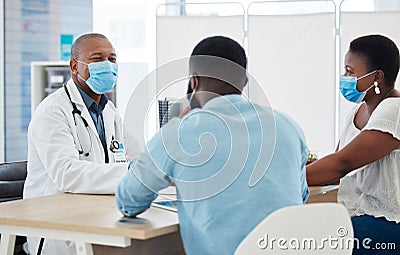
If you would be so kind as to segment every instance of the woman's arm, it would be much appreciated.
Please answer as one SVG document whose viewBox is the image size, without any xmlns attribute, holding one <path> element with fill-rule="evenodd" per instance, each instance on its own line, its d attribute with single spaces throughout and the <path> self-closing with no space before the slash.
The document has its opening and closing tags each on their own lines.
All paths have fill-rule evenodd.
<svg viewBox="0 0 400 255">
<path fill-rule="evenodd" d="M 331 183 L 337 181 L 342 177 L 353 170 L 375 161 L 388 154 L 400 145 L 400 141 L 392 136 L 391 134 L 375 130 L 366 130 L 357 135 L 352 141 L 340 150 L 316 161 L 307 166 L 307 179 L 308 185 L 321 185 Z"/>
</svg>

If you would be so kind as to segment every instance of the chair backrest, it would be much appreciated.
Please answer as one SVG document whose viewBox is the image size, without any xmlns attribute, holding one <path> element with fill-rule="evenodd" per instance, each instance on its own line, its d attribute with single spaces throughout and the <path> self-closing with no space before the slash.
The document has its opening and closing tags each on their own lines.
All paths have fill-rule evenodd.
<svg viewBox="0 0 400 255">
<path fill-rule="evenodd" d="M 280 254 L 288 254 L 292 255 L 299 254 L 309 255 L 312 254 L 331 255 L 335 254 L 340 255 L 352 254 L 354 234 L 351 220 L 346 208 L 343 205 L 335 203 L 318 203 L 302 205 L 292 206 L 279 209 L 267 216 L 260 224 L 256 226 L 240 244 L 236 250 L 235 255 Z"/>
<path fill-rule="evenodd" d="M 0 202 L 3 202 L 22 198 L 23 188 L 27 174 L 27 161 L 22 161 L 18 162 L 2 163 L 0 165 Z"/>
</svg>

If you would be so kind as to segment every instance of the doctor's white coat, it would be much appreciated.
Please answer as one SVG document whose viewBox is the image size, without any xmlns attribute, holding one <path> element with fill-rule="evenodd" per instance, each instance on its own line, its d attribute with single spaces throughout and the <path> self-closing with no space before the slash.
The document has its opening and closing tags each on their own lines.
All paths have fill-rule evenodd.
<svg viewBox="0 0 400 255">
<path fill-rule="evenodd" d="M 77 193 L 104 194 L 114 194 L 118 183 L 126 173 L 128 169 L 128 162 L 136 157 L 140 151 L 139 145 L 123 129 L 122 121 L 112 102 L 108 101 L 102 113 L 107 147 L 110 148 L 110 143 L 113 137 L 119 142 L 123 142 L 126 153 L 127 163 L 115 163 L 115 155 L 108 148 L 109 164 L 105 164 L 105 157 L 103 148 L 93 121 L 74 82 L 71 78 L 66 85 L 73 101 L 82 113 L 82 117 L 90 124 L 87 129 L 78 114 L 72 115 L 73 107 L 63 87 L 44 99 L 34 112 L 28 128 L 28 172 L 24 188 L 24 198 L 29 198 L 66 192 Z M 64 241 L 58 241 L 46 239 L 43 249 L 42 254 L 76 254 L 73 243 Z M 30 254 L 36 254 L 39 238 L 28 238 Z M 82 150 L 85 152 L 81 154 L 77 150 Z"/>
</svg>

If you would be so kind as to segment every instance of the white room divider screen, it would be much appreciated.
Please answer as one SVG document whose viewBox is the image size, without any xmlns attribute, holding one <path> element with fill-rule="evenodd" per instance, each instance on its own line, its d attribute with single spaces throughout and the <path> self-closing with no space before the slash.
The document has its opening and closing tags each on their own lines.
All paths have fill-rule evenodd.
<svg viewBox="0 0 400 255">
<path fill-rule="evenodd" d="M 261 88 L 254 85 L 254 80 L 250 80 L 248 93 L 251 100 L 261 104 L 267 104 L 263 92 L 267 95 L 271 106 L 285 112 L 298 122 L 305 133 L 310 150 L 324 154 L 331 152 L 335 149 L 340 131 L 350 106 L 342 97 L 338 89 L 338 77 L 343 71 L 343 57 L 351 40 L 363 34 L 377 33 L 387 35 L 400 47 L 400 34 L 397 29 L 400 22 L 400 10 L 391 8 L 390 4 L 381 5 L 385 2 L 395 3 L 391 0 L 372 1 L 370 5 L 378 9 L 385 5 L 386 11 L 355 12 L 354 3 L 346 10 L 346 5 L 354 0 L 333 1 L 313 0 L 295 0 L 283 1 L 272 0 L 261 2 L 255 2 L 250 4 L 246 15 L 221 15 L 212 8 L 205 9 L 208 15 L 188 15 L 182 7 L 175 16 L 165 14 L 157 16 L 157 65 L 182 57 L 188 57 L 193 46 L 204 37 L 215 34 L 226 35 L 244 44 L 248 54 L 250 74 L 261 84 Z M 158 95 L 159 97 L 168 96 L 179 97 L 183 95 L 187 85 L 187 80 L 169 90 Z M 157 87 L 156 91 L 161 93 L 161 87 Z M 246 28 L 242 25 L 246 21 Z"/>
<path fill-rule="evenodd" d="M 210 4 L 162 4 L 157 8 L 156 31 L 157 40 L 156 47 L 157 52 L 156 57 L 157 69 L 146 76 L 136 87 L 129 100 L 127 107 L 129 114 L 125 114 L 124 121 L 125 125 L 130 126 L 131 135 L 138 141 L 141 146 L 152 137 L 159 127 L 159 123 L 157 111 L 157 100 L 167 98 L 181 98 L 185 96 L 188 82 L 188 63 L 187 59 L 190 55 L 193 48 L 200 40 L 208 36 L 215 35 L 226 35 L 234 39 L 243 44 L 244 35 L 245 9 L 241 4 L 235 3 L 215 3 Z"/>
<path fill-rule="evenodd" d="M 248 16 L 248 46 L 249 72 L 258 80 L 268 97 L 272 107 L 287 113 L 301 126 L 305 134 L 310 150 L 323 153 L 331 151 L 334 146 L 335 116 L 335 33 L 335 15 L 333 2 L 321 9 L 308 8 L 300 14 L 275 14 L 271 12 L 267 15 L 260 13 L 260 9 L 270 10 L 267 3 L 250 4 Z M 263 103 L 257 97 L 262 93 L 253 90 L 259 88 L 250 84 L 249 89 L 250 98 L 257 103 Z M 306 6 L 315 4 L 315 1 L 301 3 Z M 253 8 L 257 11 L 257 15 L 252 15 Z"/>
<path fill-rule="evenodd" d="M 190 56 L 191 52 L 196 44 L 206 37 L 214 35 L 222 35 L 230 37 L 242 44 L 244 39 L 245 11 L 243 5 L 236 3 L 209 3 L 205 4 L 197 4 L 175 5 L 176 9 L 178 7 L 184 8 L 186 16 L 178 16 L 168 13 L 168 8 L 163 8 L 167 5 L 162 5 L 158 8 L 157 19 L 157 67 L 180 58 L 186 58 Z M 171 86 L 167 89 L 163 90 L 165 84 L 161 82 L 157 82 L 157 93 L 164 91 L 158 97 L 175 97 L 184 95 L 187 87 L 187 80 L 183 80 Z M 169 8 L 174 7 L 174 5 L 169 5 Z M 188 74 L 188 69 L 184 71 Z M 193 8 L 193 12 L 189 11 Z"/>
</svg>

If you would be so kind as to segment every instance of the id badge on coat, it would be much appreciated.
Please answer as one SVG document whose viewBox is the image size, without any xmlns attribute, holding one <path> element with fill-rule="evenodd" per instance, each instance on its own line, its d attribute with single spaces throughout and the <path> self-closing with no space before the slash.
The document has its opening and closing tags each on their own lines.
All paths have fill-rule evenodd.
<svg viewBox="0 0 400 255">
<path fill-rule="evenodd" d="M 120 149 L 116 150 L 115 155 L 115 162 L 118 163 L 123 163 L 127 162 L 127 161 L 123 147 L 121 148 L 123 149 Z M 122 145 L 121 143 L 120 145 Z"/>
</svg>

